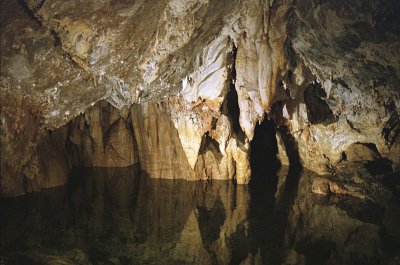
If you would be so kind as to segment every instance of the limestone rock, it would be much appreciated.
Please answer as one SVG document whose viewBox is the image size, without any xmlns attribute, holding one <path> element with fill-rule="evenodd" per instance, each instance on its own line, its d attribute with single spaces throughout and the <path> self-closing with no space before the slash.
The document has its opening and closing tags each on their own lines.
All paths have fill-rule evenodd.
<svg viewBox="0 0 400 265">
<path fill-rule="evenodd" d="M 170 179 L 181 178 L 189 180 L 195 180 L 216 179 L 221 180 L 236 179 L 237 183 L 244 184 L 249 182 L 251 173 L 248 155 L 248 144 L 247 146 L 236 139 L 236 136 L 230 135 L 228 128 L 231 128 L 230 122 L 223 116 L 215 130 L 201 122 L 202 116 L 202 112 L 181 110 L 191 116 L 183 116 L 178 118 L 177 106 L 182 106 L 183 103 L 178 101 L 184 99 L 172 99 L 159 103 L 144 103 L 139 106 L 133 106 L 131 112 L 134 131 L 138 149 L 140 163 L 142 167 L 151 177 L 158 178 L 166 178 Z M 200 140 L 200 145 L 197 154 L 193 153 L 192 160 L 188 160 L 187 150 L 185 150 L 180 134 L 184 134 L 186 138 L 185 142 L 189 144 Z M 196 125 L 200 132 L 194 134 L 185 132 L 182 127 L 176 127 L 176 119 L 179 119 L 182 126 L 191 122 L 189 117 L 197 117 Z M 208 134 L 216 138 L 218 141 L 211 138 Z M 220 151 L 225 144 L 224 152 Z M 189 130 L 194 127 L 187 126 Z M 190 163 L 194 163 L 193 169 Z"/>
<path fill-rule="evenodd" d="M 398 224 L 400 221 L 400 213 L 399 209 L 390 207 L 389 207 L 385 210 L 382 222 L 389 234 L 399 237 L 400 235 L 400 230 Z"/>
<path fill-rule="evenodd" d="M 137 157 L 134 140 L 131 124 L 127 125 L 124 119 L 120 118 L 113 124 L 109 131 L 108 140 L 105 150 L 106 157 L 104 162 L 103 162 L 102 166 L 107 167 L 112 167 L 119 166 L 123 167 L 126 166 L 130 166 L 138 162 Z"/>
<path fill-rule="evenodd" d="M 70 167 L 67 162 L 66 155 L 65 147 L 61 145 L 57 148 L 54 143 L 54 142 L 48 141 L 38 144 L 38 157 L 40 165 L 40 170 L 38 175 L 36 175 L 34 181 L 38 182 L 37 186 L 41 188 L 48 188 L 55 187 L 66 184 L 68 180 Z M 29 178 L 32 182 L 32 176 L 27 176 L 28 180 Z M 60 141 L 59 144 L 64 142 Z"/>
<path fill-rule="evenodd" d="M 321 173 L 327 173 L 330 166 L 334 166 L 341 158 L 342 153 L 353 143 L 373 143 L 381 155 L 387 158 L 390 149 L 395 143 L 386 136 L 399 134 L 397 129 L 399 108 L 399 63 L 389 58 L 398 58 L 396 48 L 399 44 L 398 20 L 382 21 L 376 16 L 372 16 L 379 26 L 370 20 L 373 10 L 384 12 L 386 17 L 391 17 L 400 6 L 393 1 L 368 3 L 365 11 L 359 8 L 366 7 L 364 1 L 353 2 L 353 8 L 347 8 L 348 3 L 344 1 L 331 1 L 315 4 L 311 1 L 301 1 L 294 6 L 292 17 L 288 25 L 289 31 L 295 35 L 291 38 L 292 56 L 292 68 L 285 80 L 284 92 L 289 92 L 291 99 L 282 100 L 277 110 L 277 122 L 282 119 L 298 142 L 301 160 L 305 166 Z M 300 77 L 304 80 L 300 86 L 296 83 Z M 383 47 L 385 47 L 385 55 L 379 51 Z M 300 64 L 302 71 L 298 71 Z M 290 89 L 285 91 L 285 87 Z"/>
<path fill-rule="evenodd" d="M 336 182 L 329 180 L 330 179 L 319 177 L 321 178 L 314 178 L 313 182 L 312 183 L 312 192 L 314 193 L 326 195 L 333 194 L 343 195 L 347 195 L 357 197 L 363 199 L 367 198 L 367 197 L 359 192 L 356 188 L 346 187 L 341 185 Z"/>
<path fill-rule="evenodd" d="M 357 161 L 372 161 L 380 159 L 381 157 L 379 153 L 371 147 L 365 144 L 359 143 L 355 143 L 351 145 L 350 145 L 346 151 L 346 156 L 347 160 L 352 162 Z"/>
<path fill-rule="evenodd" d="M 0 139 L 1 149 L 1 179 L 1 192 L 2 196 L 13 196 L 20 195 L 25 193 L 25 179 L 23 175 L 23 168 L 27 165 L 34 155 L 38 144 L 44 132 L 38 126 L 37 122 L 40 116 L 37 112 L 36 105 L 32 104 L 26 97 L 19 96 L 6 93 L 2 93 L 1 102 L 1 135 Z M 20 106 L 20 108 L 15 108 L 15 105 Z M 24 111 L 29 108 L 31 111 Z"/>
<path fill-rule="evenodd" d="M 187 111 L 183 110 L 179 112 L 178 111 L 174 112 L 177 118 L 173 119 L 176 130 L 177 128 L 179 138 L 188 161 L 193 170 L 197 161 L 198 155 L 202 141 L 204 132 L 203 127 L 203 123 L 201 119 L 195 112 Z"/>
<path fill-rule="evenodd" d="M 278 131 L 276 134 L 276 138 L 278 150 L 278 158 L 281 164 L 286 166 L 290 165 L 290 163 L 286 148 L 286 147 L 282 138 L 281 134 Z"/>
<path fill-rule="evenodd" d="M 167 111 L 168 105 L 160 103 L 158 104 L 143 103 L 145 104 L 133 106 L 131 110 L 131 115 L 138 151 L 141 168 L 151 176 L 149 177 L 173 179 L 179 177 L 189 179 L 196 179 L 193 175 L 192 170 L 189 163 L 180 141 L 178 133 Z"/>
<path fill-rule="evenodd" d="M 26 4 L 13 0 L 2 3 L 1 38 L 1 146 L 2 194 L 23 194 L 26 187 L 24 171 L 33 174 L 40 163 L 37 152 L 38 143 L 46 141 L 45 131 L 54 131 L 68 124 L 67 149 L 67 165 L 104 166 L 128 166 L 140 161 L 144 170 L 154 177 L 201 179 L 236 179 L 237 183 L 248 183 L 251 175 L 249 152 L 256 126 L 267 117 L 286 133 L 277 137 L 279 155 L 283 164 L 298 163 L 321 174 L 330 173 L 344 157 L 346 150 L 350 160 L 389 159 L 393 170 L 399 169 L 400 75 L 399 53 L 400 37 L 398 18 L 399 3 L 390 0 L 354 1 L 350 4 L 346 0 L 310 1 L 203 0 L 199 1 L 163 0 L 150 4 L 145 1 L 87 1 L 69 2 L 57 0 L 38 1 L 26 0 Z M 376 151 L 350 151 L 358 142 L 376 145 Z M 229 90 L 238 94 L 234 100 L 239 110 L 229 110 Z M 51 172 L 66 167 L 61 161 Z M 289 144 L 281 142 L 287 139 L 291 139 Z"/>
<path fill-rule="evenodd" d="M 388 159 L 393 162 L 392 167 L 393 165 L 393 171 L 397 172 L 400 171 L 400 134 L 394 141 L 393 145 L 392 145 L 388 154 Z"/>
<path fill-rule="evenodd" d="M 127 108 L 120 111 L 106 102 L 99 102 L 86 113 L 76 118 L 69 124 L 68 143 L 71 151 L 70 158 L 73 165 L 78 166 L 82 165 L 88 167 L 124 167 L 131 166 L 138 162 L 138 157 L 136 148 L 136 144 L 130 117 L 125 112 L 129 111 Z"/>
</svg>

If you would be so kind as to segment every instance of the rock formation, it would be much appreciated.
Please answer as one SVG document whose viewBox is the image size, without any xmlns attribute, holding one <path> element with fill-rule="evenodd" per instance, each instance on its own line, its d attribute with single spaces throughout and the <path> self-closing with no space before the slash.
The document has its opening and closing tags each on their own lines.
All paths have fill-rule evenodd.
<svg viewBox="0 0 400 265">
<path fill-rule="evenodd" d="M 387 164 L 393 172 L 400 168 L 400 68 L 399 61 L 400 39 L 399 2 L 394 0 L 319 1 L 211 0 L 194 1 L 166 0 L 149 3 L 145 1 L 92 1 L 26 0 L 27 1 L 1 1 L 1 196 L 13 196 L 66 183 L 69 168 L 75 166 L 98 167 L 125 167 L 140 162 L 141 168 L 154 178 L 213 179 L 233 179 L 240 184 L 247 184 L 251 178 L 250 153 L 256 127 L 265 120 L 273 121 L 276 127 L 277 154 L 282 164 L 300 164 L 321 174 L 341 174 L 340 162 L 379 161 Z"/>
</svg>

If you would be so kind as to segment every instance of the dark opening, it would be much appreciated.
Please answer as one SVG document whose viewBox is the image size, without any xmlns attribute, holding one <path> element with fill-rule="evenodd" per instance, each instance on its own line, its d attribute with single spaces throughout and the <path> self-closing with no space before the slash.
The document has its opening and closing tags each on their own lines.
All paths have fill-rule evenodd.
<svg viewBox="0 0 400 265">
<path fill-rule="evenodd" d="M 223 156 L 220 152 L 219 149 L 219 143 L 214 139 L 207 133 L 203 138 L 201 146 L 199 152 L 201 155 L 205 154 L 207 150 L 211 150 L 217 160 L 220 161 L 222 160 Z"/>
<path fill-rule="evenodd" d="M 35 1 L 35 4 L 32 4 L 32 10 L 31 10 L 26 2 L 27 1 L 21 0 L 17 0 L 18 4 L 20 5 L 24 12 L 26 14 L 32 19 L 36 21 L 37 23 L 41 25 L 41 22 L 35 17 L 34 13 L 38 11 L 43 5 L 45 1 L 45 0 L 38 1 L 37 4 Z"/>
<path fill-rule="evenodd" d="M 304 94 L 304 100 L 307 107 L 307 111 L 308 119 L 311 124 L 322 124 L 327 125 L 336 121 L 337 119 L 332 112 L 329 106 L 324 99 L 326 95 L 325 91 L 322 88 L 320 84 L 316 83 L 315 84 L 311 84 L 305 89 Z"/>
<path fill-rule="evenodd" d="M 232 128 L 236 135 L 244 134 L 244 133 L 241 128 L 240 125 L 239 121 L 240 111 L 238 103 L 238 96 L 235 88 L 233 84 L 232 84 L 228 93 L 227 98 L 227 102 L 228 114 L 232 121 Z"/>
<path fill-rule="evenodd" d="M 251 143 L 250 159 L 252 174 L 250 185 L 252 192 L 250 207 L 252 209 L 250 218 L 251 226 L 250 232 L 261 244 L 252 249 L 253 253 L 260 251 L 264 260 L 265 264 L 283 264 L 283 260 L 285 255 L 279 248 L 285 243 L 285 229 L 287 229 L 289 214 L 296 198 L 298 187 L 300 173 L 299 168 L 299 158 L 295 140 L 290 134 L 286 127 L 275 127 L 275 123 L 270 120 L 264 120 L 262 123 L 256 126 L 253 139 Z M 278 152 L 276 137 L 277 130 L 278 130 L 283 142 L 284 147 L 289 159 L 290 167 L 278 171 L 280 164 L 277 156 Z M 276 193 L 278 186 L 278 180 L 282 181 L 284 178 L 279 201 L 276 198 Z M 265 225 L 273 229 L 262 229 Z"/>
<path fill-rule="evenodd" d="M 396 107 L 394 101 L 391 101 L 387 106 L 387 108 L 390 114 L 390 118 L 389 119 L 385 124 L 385 126 L 383 130 L 382 129 L 382 134 L 385 140 L 388 144 L 391 147 L 396 140 L 397 138 L 400 134 L 400 116 L 398 112 L 396 111 Z"/>
<path fill-rule="evenodd" d="M 252 182 L 264 181 L 272 180 L 276 179 L 276 171 L 279 166 L 279 161 L 277 157 L 278 150 L 277 146 L 275 125 L 273 121 L 265 119 L 265 120 L 256 126 L 253 139 L 251 143 L 250 161 L 251 165 L 252 173 Z"/>
<path fill-rule="evenodd" d="M 219 238 L 221 230 L 223 226 L 226 216 L 223 203 L 222 203 L 221 199 L 217 199 L 214 206 L 211 208 L 203 207 L 201 206 L 197 207 L 198 213 L 199 227 L 203 241 L 206 245 L 210 245 Z M 210 222 L 211 219 L 214 222 Z"/>
<path fill-rule="evenodd" d="M 299 172 L 302 168 L 297 143 L 295 139 L 286 126 L 281 126 L 280 128 L 279 126 L 279 131 L 280 135 L 282 138 L 285 150 L 289 160 L 290 169 L 294 172 Z"/>
<path fill-rule="evenodd" d="M 226 114 L 230 117 L 232 124 L 232 130 L 236 135 L 239 140 L 243 142 L 245 141 L 245 134 L 242 130 L 240 126 L 239 118 L 240 116 L 240 110 L 238 102 L 238 95 L 235 87 L 236 77 L 236 71 L 235 64 L 237 53 L 237 48 L 233 45 L 232 52 L 232 59 L 233 61 L 232 66 L 231 77 L 231 81 L 229 89 L 226 100 Z"/>
</svg>

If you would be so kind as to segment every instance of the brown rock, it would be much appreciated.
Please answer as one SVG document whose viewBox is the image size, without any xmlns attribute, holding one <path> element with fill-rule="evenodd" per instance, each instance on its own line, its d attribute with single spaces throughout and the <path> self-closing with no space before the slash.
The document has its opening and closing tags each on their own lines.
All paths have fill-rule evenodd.
<svg viewBox="0 0 400 265">
<path fill-rule="evenodd" d="M 121 118 L 114 123 L 110 129 L 106 143 L 105 151 L 102 166 L 107 167 L 123 167 L 130 166 L 138 162 L 138 158 L 136 152 L 132 127 L 127 125 L 127 122 Z"/>
<path fill-rule="evenodd" d="M 399 227 L 400 221 L 400 212 L 399 208 L 388 207 L 385 211 L 384 214 L 382 222 L 389 234 L 394 235 L 392 236 L 400 237 L 400 225 Z"/>
<path fill-rule="evenodd" d="M 68 179 L 69 173 L 69 167 L 67 163 L 66 154 L 64 146 L 62 146 L 63 142 L 59 143 L 62 145 L 58 148 L 50 141 L 46 141 L 38 146 L 38 152 L 39 162 L 41 165 L 41 169 L 35 179 L 35 180 L 40 188 L 47 188 L 60 186 L 66 184 Z"/>
<path fill-rule="evenodd" d="M 327 195 L 332 194 L 343 195 L 347 195 L 363 199 L 367 198 L 367 196 L 359 192 L 356 188 L 349 186 L 345 187 L 345 186 L 329 179 L 322 177 L 315 177 L 312 183 L 311 190 L 313 193 Z"/>
<path fill-rule="evenodd" d="M 370 144 L 356 143 L 354 143 L 347 148 L 346 153 L 347 160 L 351 162 L 364 161 L 373 161 L 381 158 L 381 157 L 375 146 Z"/>
<path fill-rule="evenodd" d="M 389 158 L 392 162 L 393 167 L 393 171 L 400 171 L 400 134 L 399 134 L 391 147 L 388 156 L 388 160 Z"/>
</svg>

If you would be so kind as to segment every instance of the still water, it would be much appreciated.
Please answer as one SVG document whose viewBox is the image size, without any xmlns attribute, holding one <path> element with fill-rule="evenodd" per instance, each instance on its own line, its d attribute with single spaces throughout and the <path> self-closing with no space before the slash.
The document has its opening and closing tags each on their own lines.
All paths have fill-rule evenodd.
<svg viewBox="0 0 400 265">
<path fill-rule="evenodd" d="M 387 233 L 382 223 L 382 208 L 350 198 L 326 198 L 311 194 L 309 187 L 313 172 L 292 172 L 284 167 L 275 174 L 266 174 L 248 186 L 238 186 L 229 181 L 191 182 L 180 180 L 163 180 L 149 179 L 136 168 L 123 169 L 81 169 L 74 172 L 68 185 L 17 198 L 1 199 L 1 264 L 184 264 L 345 264 L 398 264 L 400 255 L 399 239 Z"/>
</svg>

